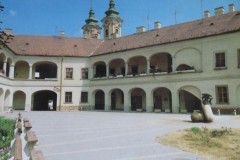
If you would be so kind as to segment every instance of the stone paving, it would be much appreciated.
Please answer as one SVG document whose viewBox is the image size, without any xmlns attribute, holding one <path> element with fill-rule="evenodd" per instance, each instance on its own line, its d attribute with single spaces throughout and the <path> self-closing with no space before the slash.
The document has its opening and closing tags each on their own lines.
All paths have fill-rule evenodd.
<svg viewBox="0 0 240 160">
<path fill-rule="evenodd" d="M 201 156 L 195 155 L 172 147 L 164 146 L 155 142 L 155 137 L 182 129 L 194 127 L 207 127 L 212 128 L 229 127 L 233 128 L 240 127 L 239 123 L 240 119 L 233 116 L 222 116 L 216 117 L 216 122 L 208 124 L 204 123 L 191 123 L 190 116 L 189 114 L 165 114 L 143 113 L 132 113 L 110 112 L 22 112 L 23 117 L 28 117 L 39 140 L 39 142 L 36 147 L 42 150 L 47 160 L 205 160 Z M 17 112 L 13 113 L 8 113 L 4 116 L 15 118 L 17 117 Z"/>
</svg>

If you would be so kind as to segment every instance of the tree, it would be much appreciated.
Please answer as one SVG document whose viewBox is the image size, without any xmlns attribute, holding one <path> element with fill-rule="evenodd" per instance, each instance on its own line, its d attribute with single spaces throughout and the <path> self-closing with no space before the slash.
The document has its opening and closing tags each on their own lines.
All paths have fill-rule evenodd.
<svg viewBox="0 0 240 160">
<path fill-rule="evenodd" d="M 4 30 L 2 30 L 1 26 L 0 29 L 0 45 L 5 44 L 3 43 L 8 43 L 8 40 L 12 39 L 14 37 L 10 34 L 6 34 L 8 33 L 4 32 Z M 2 11 L 3 12 L 5 8 L 1 3 L 0 1 L 0 15 Z M 2 22 L 4 21 L 0 20 L 0 24 L 4 23 Z"/>
</svg>

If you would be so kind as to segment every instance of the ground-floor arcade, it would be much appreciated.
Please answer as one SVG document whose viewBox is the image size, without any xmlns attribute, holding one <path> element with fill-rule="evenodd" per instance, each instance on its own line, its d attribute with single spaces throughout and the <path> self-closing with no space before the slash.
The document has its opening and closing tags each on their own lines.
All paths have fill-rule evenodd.
<svg viewBox="0 0 240 160">
<path fill-rule="evenodd" d="M 16 88 L 8 86 L 0 86 L 0 112 L 7 111 L 10 106 L 17 110 L 34 111 L 44 111 L 49 110 L 49 103 L 53 105 L 53 110 L 59 111 L 63 107 L 68 106 L 72 107 L 83 106 L 83 109 L 88 110 L 115 111 L 134 112 L 134 111 L 145 112 L 152 112 L 183 113 L 190 112 L 201 109 L 201 95 L 204 93 L 210 93 L 213 97 L 213 107 L 221 107 L 225 108 L 229 107 L 234 108 L 240 108 L 240 84 L 230 81 L 229 84 L 224 84 L 217 82 L 214 86 L 210 80 L 202 85 L 202 83 L 197 83 L 190 85 L 176 83 L 172 84 L 168 83 L 160 85 L 158 84 L 140 84 L 118 85 L 120 86 L 113 85 L 93 87 L 88 88 L 76 87 L 71 88 L 67 87 L 63 88 L 61 98 L 60 95 L 60 91 L 52 87 L 20 87 Z M 87 101 L 81 104 L 81 92 L 83 91 L 87 93 Z M 71 102 L 66 102 L 66 93 L 71 93 Z M 224 87 L 228 90 L 227 97 L 224 92 L 217 93 L 219 90 L 224 91 Z M 219 103 L 227 98 L 227 104 Z"/>
</svg>

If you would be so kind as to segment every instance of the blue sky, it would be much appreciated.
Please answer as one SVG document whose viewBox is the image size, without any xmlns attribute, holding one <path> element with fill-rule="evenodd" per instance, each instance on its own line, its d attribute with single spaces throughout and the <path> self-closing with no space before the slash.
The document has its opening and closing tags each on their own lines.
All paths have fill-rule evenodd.
<svg viewBox="0 0 240 160">
<path fill-rule="evenodd" d="M 5 10 L 0 14 L 3 24 L 1 24 L 1 28 L 12 28 L 14 34 L 35 35 L 59 35 L 59 31 L 66 31 L 66 36 L 73 37 L 82 37 L 82 32 L 81 28 L 85 23 L 85 19 L 87 19 L 91 3 L 91 0 L 0 0 L 1 4 L 5 6 Z M 154 22 L 159 21 L 162 25 L 164 27 L 193 20 L 201 19 L 204 10 L 209 10 L 212 16 L 214 13 L 214 9 L 222 6 L 225 8 L 225 12 L 228 12 L 228 4 L 235 4 L 236 10 L 240 10 L 240 0 L 115 0 L 116 8 L 120 13 L 121 18 L 124 20 L 122 27 L 122 35 L 124 36 L 135 33 L 137 26 L 144 26 L 152 30 L 154 26 Z M 105 11 L 109 8 L 109 0 L 93 0 L 93 7 L 95 12 L 95 16 L 99 21 L 99 25 L 102 27 L 101 20 L 105 15 Z M 175 20 L 175 9 L 177 14 Z"/>
</svg>

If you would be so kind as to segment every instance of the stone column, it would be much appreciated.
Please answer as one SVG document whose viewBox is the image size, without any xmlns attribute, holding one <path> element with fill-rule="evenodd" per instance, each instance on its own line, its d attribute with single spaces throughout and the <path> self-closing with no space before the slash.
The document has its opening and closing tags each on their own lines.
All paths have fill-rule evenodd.
<svg viewBox="0 0 240 160">
<path fill-rule="evenodd" d="M 124 94 L 124 111 L 127 112 L 131 111 L 131 97 L 128 93 L 128 91 L 125 91 Z"/>
<path fill-rule="evenodd" d="M 109 75 L 109 65 L 106 65 L 106 76 L 108 79 Z"/>
<path fill-rule="evenodd" d="M 183 93 L 179 95 L 180 99 L 179 101 L 180 105 L 180 112 L 182 113 L 186 113 L 187 112 L 185 104 L 185 97 Z"/>
<path fill-rule="evenodd" d="M 173 91 L 172 94 L 172 112 L 175 113 L 179 113 L 179 95 L 177 91 Z"/>
<path fill-rule="evenodd" d="M 6 60 L 3 64 L 4 75 L 6 75 L 7 63 L 7 62 Z"/>
<path fill-rule="evenodd" d="M 32 78 L 32 64 L 29 64 L 29 78 L 27 78 L 31 80 Z"/>
<path fill-rule="evenodd" d="M 175 72 L 176 70 L 176 60 L 175 55 L 172 59 L 172 72 Z"/>
<path fill-rule="evenodd" d="M 147 76 L 150 72 L 150 60 L 148 58 L 147 63 L 147 72 L 146 70 Z"/>
<path fill-rule="evenodd" d="M 9 74 L 9 78 L 13 79 L 14 77 L 15 68 L 14 67 L 16 66 L 12 65 L 11 64 Z"/>
<path fill-rule="evenodd" d="M 25 111 L 31 111 L 31 107 L 32 103 L 31 104 L 32 101 L 31 99 L 32 95 L 31 97 L 32 93 L 33 92 L 28 93 L 27 91 L 26 93 L 26 98 L 25 107 Z"/>
<path fill-rule="evenodd" d="M 128 72 L 128 64 L 129 63 L 125 62 L 125 76 L 127 76 Z"/>
<path fill-rule="evenodd" d="M 108 93 L 106 92 L 104 92 L 105 96 L 105 111 L 110 111 L 111 109 L 111 102 L 110 101 L 111 99 Z"/>
<path fill-rule="evenodd" d="M 153 94 L 152 96 L 151 92 L 146 92 L 146 112 L 153 112 Z"/>
</svg>

